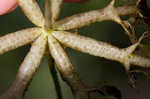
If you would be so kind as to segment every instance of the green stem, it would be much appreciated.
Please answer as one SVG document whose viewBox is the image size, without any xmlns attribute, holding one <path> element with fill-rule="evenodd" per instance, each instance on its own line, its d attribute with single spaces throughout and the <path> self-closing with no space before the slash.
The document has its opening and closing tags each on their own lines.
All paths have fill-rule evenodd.
<svg viewBox="0 0 150 99">
<path fill-rule="evenodd" d="M 56 68 L 55 67 L 55 62 L 54 61 L 49 54 L 47 54 L 48 60 L 49 69 L 53 79 L 55 88 L 56 89 L 57 99 L 63 99 L 62 95 L 61 88 L 58 77 Z"/>
</svg>

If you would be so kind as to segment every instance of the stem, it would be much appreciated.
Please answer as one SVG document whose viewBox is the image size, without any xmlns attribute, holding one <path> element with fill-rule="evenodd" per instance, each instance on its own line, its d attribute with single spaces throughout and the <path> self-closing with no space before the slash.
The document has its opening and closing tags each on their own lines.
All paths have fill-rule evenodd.
<svg viewBox="0 0 150 99">
<path fill-rule="evenodd" d="M 58 74 L 57 76 L 57 71 L 54 65 L 55 65 L 55 62 L 54 61 L 48 53 L 47 55 L 48 63 L 50 72 L 52 76 L 54 83 L 54 84 L 56 91 L 57 99 L 63 99 L 62 95 L 61 88 L 59 81 Z"/>
</svg>

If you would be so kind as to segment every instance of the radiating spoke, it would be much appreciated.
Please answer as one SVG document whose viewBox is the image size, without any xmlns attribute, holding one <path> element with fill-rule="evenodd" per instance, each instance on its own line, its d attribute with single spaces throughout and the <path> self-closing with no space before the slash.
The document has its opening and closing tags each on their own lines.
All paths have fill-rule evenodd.
<svg viewBox="0 0 150 99">
<path fill-rule="evenodd" d="M 60 7 L 62 3 L 62 0 L 46 0 L 45 3 L 45 24 L 46 28 L 50 28 L 51 24 L 53 24 L 56 20 L 59 14 L 60 10 L 61 7 Z"/>
<path fill-rule="evenodd" d="M 29 52 L 25 58 L 19 69 L 19 70 L 15 79 L 11 86 L 10 86 L 8 90 L 1 95 L 0 94 L 0 99 L 9 99 L 11 97 L 15 97 L 15 99 L 18 98 L 16 99 L 21 99 L 21 98 L 24 93 L 25 88 L 26 90 L 27 85 L 30 81 L 37 69 L 38 68 L 43 56 L 46 48 L 46 41 L 44 36 L 43 35 L 39 37 L 33 44 Z"/>
<path fill-rule="evenodd" d="M 116 14 L 119 16 L 123 16 L 133 14 L 137 12 L 137 10 L 136 6 L 130 5 L 126 6 L 124 6 L 118 7 L 113 10 L 114 8 L 112 9 L 113 8 L 108 9 L 108 7 L 103 9 L 90 11 L 89 12 L 81 13 L 65 18 L 55 23 L 54 26 L 59 30 L 66 30 L 78 28 L 88 25 L 95 22 L 105 21 L 106 20 L 110 20 L 114 21 L 118 21 L 118 18 L 117 19 L 117 20 L 115 19 L 115 20 L 113 19 L 114 17 L 115 16 L 115 18 L 117 17 L 114 12 L 114 11 L 118 13 Z M 127 10 L 122 10 L 125 9 Z M 114 15 L 113 17 L 112 15 L 113 15 Z M 112 13 L 109 13 L 110 12 Z"/>
<path fill-rule="evenodd" d="M 123 57 L 125 56 L 122 53 L 121 49 L 118 48 L 111 45 L 110 44 L 98 41 L 95 40 L 90 38 L 86 37 L 71 33 L 63 31 L 56 31 L 51 34 L 57 38 L 55 39 L 57 39 L 62 43 L 68 47 L 70 47 L 77 50 L 87 53 L 88 53 L 95 56 L 106 57 L 106 58 L 114 60 L 117 59 L 117 60 L 122 58 Z"/>
<path fill-rule="evenodd" d="M 14 49 L 29 43 L 31 42 L 38 37 L 41 33 L 41 29 L 39 28 L 31 28 L 22 30 L 9 34 L 8 34 L 2 37 L 0 37 L 0 55 L 6 52 Z"/>
<path fill-rule="evenodd" d="M 62 43 L 68 47 L 71 47 L 72 48 L 80 51 L 86 53 L 96 56 L 103 57 L 107 59 L 113 60 L 125 63 L 128 62 L 132 64 L 138 65 L 141 66 L 142 64 L 144 68 L 144 66 L 146 67 L 150 67 L 150 59 L 142 57 L 137 56 L 139 55 L 133 55 L 133 57 L 130 57 L 130 55 L 132 55 L 133 50 L 136 48 L 137 44 L 131 46 L 127 48 L 121 49 L 118 48 L 107 43 L 102 42 L 86 37 L 75 34 L 70 33 L 62 31 L 56 31 L 51 34 Z M 138 62 L 135 61 L 139 61 L 140 57 L 142 60 L 141 61 L 143 60 L 143 62 Z M 144 63 L 145 62 L 147 63 Z"/>
<path fill-rule="evenodd" d="M 20 6 L 25 14 L 29 19 L 32 23 L 38 26 L 44 26 L 44 18 L 40 9 L 36 1 L 37 0 L 18 0 Z"/>
<path fill-rule="evenodd" d="M 74 69 L 74 68 L 65 52 L 58 42 L 57 40 L 56 42 L 56 39 L 50 35 L 48 37 L 49 49 L 51 53 L 51 54 L 53 57 L 55 61 L 58 66 L 59 70 L 63 73 L 62 74 L 67 76 L 71 74 Z"/>
<path fill-rule="evenodd" d="M 82 83 L 80 79 L 76 73 L 74 69 L 74 67 L 70 61 L 68 57 L 63 49 L 56 39 L 54 38 L 50 35 L 48 37 L 49 49 L 51 54 L 55 61 L 57 65 L 57 67 L 61 73 L 65 81 L 70 85 L 75 96 L 75 97 L 79 97 L 75 99 L 89 99 L 88 92 L 80 91 L 82 90 L 86 89 L 85 88 L 84 84 Z"/>
</svg>

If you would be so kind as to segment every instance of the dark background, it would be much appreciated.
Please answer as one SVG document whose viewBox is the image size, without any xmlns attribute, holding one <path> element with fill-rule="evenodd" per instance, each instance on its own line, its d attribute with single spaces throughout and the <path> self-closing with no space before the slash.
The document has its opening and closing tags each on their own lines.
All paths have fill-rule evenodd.
<svg viewBox="0 0 150 99">
<path fill-rule="evenodd" d="M 150 88 L 149 84 L 150 82 L 147 78 L 141 75 L 138 75 L 138 79 L 136 87 L 134 89 L 128 86 L 128 82 L 127 75 L 123 67 L 120 63 L 107 60 L 97 57 L 86 54 L 67 48 L 67 52 L 72 62 L 75 66 L 76 70 L 80 76 L 81 79 L 88 85 L 98 85 L 107 82 L 110 84 L 114 85 L 121 90 L 122 95 L 123 99 L 150 99 L 150 93 L 149 95 Z M 124 31 L 121 26 L 113 22 L 108 21 L 102 22 L 92 24 L 83 28 L 79 29 L 79 34 L 93 38 L 100 41 L 108 42 L 114 45 L 122 48 L 130 45 L 131 44 L 128 38 L 124 33 Z M 26 99 L 56 99 L 56 95 L 53 82 L 48 66 L 46 57 L 44 57 L 42 62 L 31 83 L 26 94 Z M 15 76 L 20 65 L 28 51 L 29 51 L 30 45 L 26 45 L 28 46 L 21 47 L 9 52 L 4 54 L 0 56 L 0 93 L 7 89 L 8 85 L 11 83 Z M 0 16 L 0 35 L 2 36 L 8 33 L 13 32 L 25 28 L 33 26 L 24 15 L 20 9 L 21 8 L 17 8 L 16 10 L 8 15 Z M 98 9 L 105 7 L 111 0 L 88 0 L 88 2 L 77 4 L 64 3 L 62 7 L 62 12 L 61 10 L 60 18 L 73 15 L 74 14 L 91 10 Z M 64 99 L 73 99 L 73 97 L 70 88 L 60 78 L 62 90 L 63 95 Z M 109 97 L 105 97 L 97 93 L 91 93 L 92 99 L 116 99 L 110 96 Z M 123 4 L 122 0 L 117 0 L 117 5 Z M 38 0 L 42 8 L 44 4 L 42 0 Z M 128 0 L 131 1 L 133 0 Z M 125 2 L 128 3 L 130 2 Z"/>
</svg>

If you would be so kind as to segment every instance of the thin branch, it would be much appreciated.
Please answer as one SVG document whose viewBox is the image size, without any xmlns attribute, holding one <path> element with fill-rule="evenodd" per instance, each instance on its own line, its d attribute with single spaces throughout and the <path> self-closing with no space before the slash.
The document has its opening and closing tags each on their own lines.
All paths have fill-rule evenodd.
<svg viewBox="0 0 150 99">
<path fill-rule="evenodd" d="M 44 18 L 40 9 L 40 8 L 37 3 L 36 0 L 18 0 L 19 5 L 25 14 L 32 23 L 36 25 L 41 27 L 44 26 Z"/>
<path fill-rule="evenodd" d="M 11 85 L 5 92 L 0 95 L 0 99 L 8 99 L 12 98 L 19 99 L 23 99 L 24 91 L 27 87 L 34 74 L 39 66 L 40 63 L 44 54 L 46 46 L 46 41 L 44 36 L 40 36 L 33 44 L 29 52 L 25 58 L 19 69 L 19 70 L 14 81 Z"/>
<path fill-rule="evenodd" d="M 118 61 L 124 63 L 122 64 L 126 64 L 128 62 L 130 64 L 132 64 L 144 67 L 150 67 L 150 60 L 149 58 L 145 58 L 137 55 L 132 55 L 133 52 L 137 46 L 138 46 L 139 42 L 132 45 L 127 48 L 121 49 L 111 45 L 110 44 L 98 41 L 95 40 L 90 38 L 67 32 L 61 31 L 54 31 L 52 34 L 55 38 L 68 47 L 70 47 L 74 49 L 82 52 L 91 54 L 92 55 L 106 58 L 106 59 Z"/>
<path fill-rule="evenodd" d="M 41 33 L 41 29 L 39 28 L 30 28 L 22 30 L 12 33 L 8 34 L 2 37 L 0 37 L 0 55 L 4 53 L 17 48 L 24 45 L 29 43 L 31 42 L 38 37 Z"/>
<path fill-rule="evenodd" d="M 75 99 L 88 99 L 90 98 L 88 94 L 88 92 L 82 90 L 86 88 L 84 84 L 82 83 L 80 79 L 76 73 L 74 69 L 74 67 L 70 61 L 67 55 L 56 39 L 50 35 L 48 37 L 49 49 L 51 54 L 55 61 L 57 65 L 57 67 L 61 74 L 63 78 L 68 84 L 69 85 L 70 85 L 72 90 L 75 97 Z"/>
</svg>

